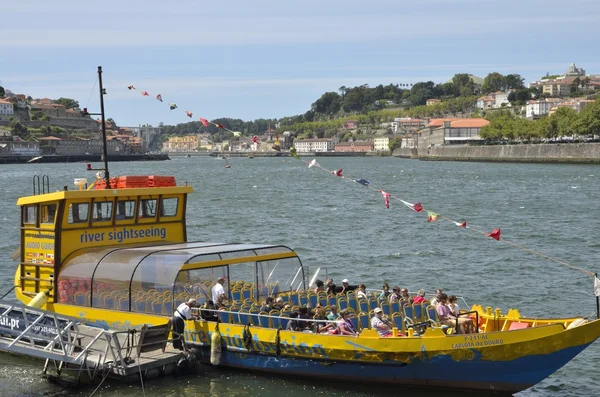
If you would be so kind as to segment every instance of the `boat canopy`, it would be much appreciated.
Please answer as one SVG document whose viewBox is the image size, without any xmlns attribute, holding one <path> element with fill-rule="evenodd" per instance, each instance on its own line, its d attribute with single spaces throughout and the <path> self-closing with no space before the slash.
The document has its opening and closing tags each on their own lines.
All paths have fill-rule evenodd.
<svg viewBox="0 0 600 397">
<path fill-rule="evenodd" d="M 211 289 L 220 277 L 225 278 L 224 289 L 231 300 L 231 292 L 244 290 L 244 295 L 251 299 L 261 299 L 274 293 L 304 287 L 304 274 L 300 260 L 295 252 L 287 246 L 250 244 L 228 244 L 204 242 L 188 242 L 176 244 L 159 244 L 151 246 L 132 245 L 116 247 L 98 247 L 81 249 L 72 253 L 62 264 L 57 281 L 59 303 L 127 311 L 168 315 L 172 314 L 173 306 L 193 297 L 200 303 L 212 299 Z"/>
</svg>

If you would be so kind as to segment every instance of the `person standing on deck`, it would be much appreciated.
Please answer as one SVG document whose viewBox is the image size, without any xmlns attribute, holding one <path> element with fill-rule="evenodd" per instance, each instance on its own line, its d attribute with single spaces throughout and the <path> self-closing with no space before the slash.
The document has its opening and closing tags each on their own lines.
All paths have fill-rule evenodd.
<svg viewBox="0 0 600 397">
<path fill-rule="evenodd" d="M 197 318 L 197 316 L 192 315 L 191 311 L 191 307 L 195 307 L 197 303 L 195 299 L 191 298 L 186 302 L 180 304 L 175 311 L 172 319 L 173 325 L 173 347 L 176 349 L 183 350 L 184 340 L 183 336 L 185 327 L 185 320 L 190 320 L 193 318 Z"/>
<path fill-rule="evenodd" d="M 216 284 L 211 288 L 212 298 L 213 302 L 218 302 L 220 297 L 225 294 L 224 288 L 223 285 L 225 281 L 225 277 L 219 277 Z"/>
</svg>

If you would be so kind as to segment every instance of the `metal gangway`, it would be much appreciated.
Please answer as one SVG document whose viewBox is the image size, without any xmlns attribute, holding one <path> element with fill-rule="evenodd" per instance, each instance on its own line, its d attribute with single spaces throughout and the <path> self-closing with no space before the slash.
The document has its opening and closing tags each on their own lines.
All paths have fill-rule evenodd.
<svg viewBox="0 0 600 397">
<path fill-rule="evenodd" d="M 144 326 L 140 329 L 121 331 L 108 330 L 83 324 L 82 320 L 27 306 L 0 301 L 0 351 L 23 356 L 45 360 L 43 371 L 45 376 L 49 370 L 55 370 L 58 377 L 65 367 L 75 370 L 78 384 L 83 374 L 92 383 L 100 374 L 105 377 L 111 374 L 117 377 L 127 377 L 139 373 L 140 377 L 152 369 L 157 369 L 160 374 L 164 374 L 166 367 L 177 363 L 181 357 L 181 352 L 172 348 L 166 349 L 171 326 L 170 322 L 162 326 L 150 327 Z"/>
</svg>

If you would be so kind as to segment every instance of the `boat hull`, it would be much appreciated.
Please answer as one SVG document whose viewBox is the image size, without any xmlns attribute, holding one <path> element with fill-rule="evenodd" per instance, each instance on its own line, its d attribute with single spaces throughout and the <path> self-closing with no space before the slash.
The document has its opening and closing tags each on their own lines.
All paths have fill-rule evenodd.
<svg viewBox="0 0 600 397">
<path fill-rule="evenodd" d="M 448 357 L 443 357 L 430 361 L 416 361 L 410 364 L 374 364 L 278 357 L 231 351 L 224 352 L 219 366 L 248 370 L 272 374 L 307 377 L 313 379 L 319 379 L 363 383 L 363 382 L 417 387 L 446 388 L 461 390 L 488 391 L 514 393 L 524 390 L 538 383 L 556 371 L 589 345 L 582 345 L 566 349 L 544 356 L 529 356 L 506 362 L 480 361 L 455 361 Z M 201 349 L 202 362 L 210 364 L 210 352 L 207 346 Z"/>
<path fill-rule="evenodd" d="M 411 386 L 477 390 L 515 393 L 538 383 L 565 365 L 600 336 L 600 320 L 596 320 L 566 331 L 561 323 L 518 330 L 467 335 L 445 335 L 438 330 L 429 330 L 423 337 L 380 338 L 370 330 L 359 337 L 351 337 L 294 332 L 251 326 L 251 344 L 244 340 L 244 325 L 219 323 L 224 345 L 220 366 L 287 375 L 345 381 L 374 382 Z M 137 314 L 56 304 L 51 309 L 80 319 L 87 323 L 113 329 L 126 329 L 147 324 L 156 325 L 165 323 L 169 317 Z M 188 344 L 198 349 L 200 360 L 210 362 L 210 342 L 217 323 L 201 321 L 187 321 L 185 331 L 185 338 Z"/>
</svg>

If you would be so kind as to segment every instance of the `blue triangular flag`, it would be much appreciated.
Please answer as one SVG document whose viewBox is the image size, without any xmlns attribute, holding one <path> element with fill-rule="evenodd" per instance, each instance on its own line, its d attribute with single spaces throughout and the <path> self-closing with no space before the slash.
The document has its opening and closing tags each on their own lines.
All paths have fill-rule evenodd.
<svg viewBox="0 0 600 397">
<path fill-rule="evenodd" d="M 360 179 L 356 179 L 355 182 L 362 184 L 366 186 L 370 184 L 371 183 L 367 180 L 363 178 L 358 178 Z"/>
</svg>

